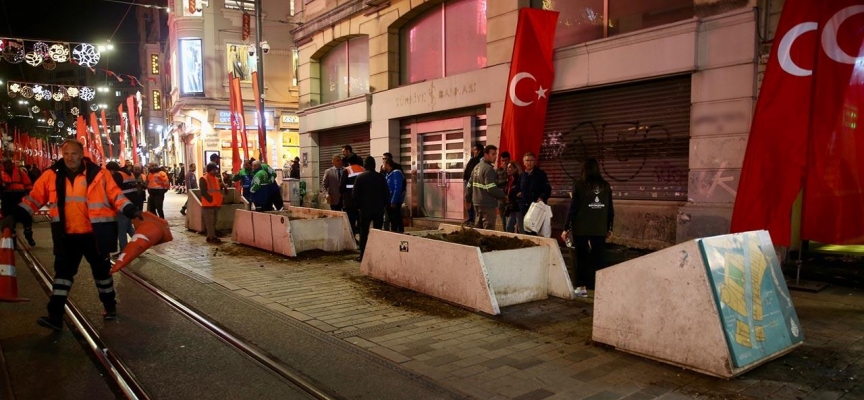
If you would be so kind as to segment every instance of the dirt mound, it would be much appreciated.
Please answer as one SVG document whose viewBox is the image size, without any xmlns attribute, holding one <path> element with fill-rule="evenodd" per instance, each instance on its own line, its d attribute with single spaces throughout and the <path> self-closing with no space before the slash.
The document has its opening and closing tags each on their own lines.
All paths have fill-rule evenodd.
<svg viewBox="0 0 864 400">
<path fill-rule="evenodd" d="M 538 246 L 536 244 L 519 238 L 500 236 L 486 236 L 473 229 L 464 227 L 460 230 L 445 234 L 437 234 L 425 236 L 430 239 L 439 240 L 471 246 L 479 247 L 482 252 L 487 252 L 525 248 Z"/>
</svg>

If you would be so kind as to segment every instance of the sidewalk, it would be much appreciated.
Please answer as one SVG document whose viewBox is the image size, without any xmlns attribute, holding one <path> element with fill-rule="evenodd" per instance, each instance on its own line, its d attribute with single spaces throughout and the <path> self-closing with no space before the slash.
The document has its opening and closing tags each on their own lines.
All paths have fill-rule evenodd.
<svg viewBox="0 0 864 400">
<path fill-rule="evenodd" d="M 738 379 L 724 381 L 627 354 L 590 342 L 592 301 L 551 299 L 503 309 L 499 318 L 476 314 L 406 290 L 397 288 L 360 276 L 355 254 L 313 254 L 293 260 L 229 242 L 218 247 L 205 244 L 203 236 L 185 230 L 174 219 L 174 242 L 150 249 L 147 256 L 206 281 L 212 281 L 237 294 L 399 364 L 415 372 L 481 399 L 590 399 L 711 398 L 847 399 L 864 398 L 864 386 L 859 384 L 864 368 L 864 291 L 834 286 L 818 294 L 792 292 L 806 338 L 805 345 L 791 354 L 760 367 Z"/>
</svg>

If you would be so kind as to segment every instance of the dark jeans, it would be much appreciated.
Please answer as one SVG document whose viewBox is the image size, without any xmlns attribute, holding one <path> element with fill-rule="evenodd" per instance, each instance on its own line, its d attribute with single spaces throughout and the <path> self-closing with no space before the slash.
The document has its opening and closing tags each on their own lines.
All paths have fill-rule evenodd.
<svg viewBox="0 0 864 400">
<path fill-rule="evenodd" d="M 359 210 L 355 208 L 346 208 L 342 210 L 347 214 L 349 219 L 349 223 L 351 226 L 352 231 L 352 235 L 355 235 L 360 232 L 358 230 Z"/>
<path fill-rule="evenodd" d="M 274 210 L 284 210 L 284 204 L 281 192 L 281 188 L 275 183 L 270 185 L 269 190 L 269 200 Z M 294 206 L 299 206 L 299 204 L 296 205 L 292 204 Z"/>
<path fill-rule="evenodd" d="M 161 218 L 164 218 L 164 211 L 163 206 L 166 190 L 162 189 L 150 189 L 150 198 L 148 202 L 148 211 L 152 212 Z"/>
<path fill-rule="evenodd" d="M 22 192 L 14 192 L 8 191 L 0 195 L 0 210 L 3 216 L 8 216 L 13 215 L 15 209 L 21 202 L 26 193 Z M 25 235 L 29 235 L 28 238 L 32 236 L 32 219 L 25 221 L 21 221 L 24 228 Z"/>
<path fill-rule="evenodd" d="M 385 229 L 386 230 L 391 232 L 402 233 L 404 232 L 404 226 L 401 211 L 403 205 L 399 204 L 394 207 L 388 206 L 387 211 L 386 209 L 387 219 Z"/>
<path fill-rule="evenodd" d="M 605 260 L 606 236 L 573 236 L 575 249 L 573 266 L 575 270 L 576 280 L 575 286 L 585 286 L 589 289 L 594 289 L 595 281 L 595 272 L 605 267 Z"/>
<path fill-rule="evenodd" d="M 367 216 L 361 214 L 359 218 L 360 242 L 360 256 L 362 257 L 364 253 L 370 230 L 370 223 L 376 229 L 381 229 L 383 225 L 383 214 Z"/>
<path fill-rule="evenodd" d="M 63 246 L 63 251 L 55 255 L 55 277 L 53 283 L 53 292 L 50 298 L 47 308 L 50 316 L 62 316 L 69 292 L 79 268 L 83 256 L 90 265 L 93 277 L 99 294 L 99 298 L 106 310 L 114 310 L 116 303 L 112 277 L 110 273 L 111 265 L 108 253 L 103 254 L 98 251 L 93 233 L 80 235 L 66 235 L 63 243 L 55 243 L 55 246 Z"/>
</svg>

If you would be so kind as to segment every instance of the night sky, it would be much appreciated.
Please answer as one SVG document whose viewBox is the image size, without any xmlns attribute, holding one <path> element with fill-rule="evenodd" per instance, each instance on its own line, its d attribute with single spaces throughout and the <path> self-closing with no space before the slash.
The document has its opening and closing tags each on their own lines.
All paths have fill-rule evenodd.
<svg viewBox="0 0 864 400">
<path fill-rule="evenodd" d="M 138 45 L 136 11 L 138 7 L 104 0 L 0 0 L 0 36 L 24 39 L 44 39 L 48 41 L 59 41 L 84 42 L 95 44 L 107 42 L 117 28 L 112 41 L 116 47 L 110 55 L 103 54 L 97 68 L 104 68 L 119 73 L 140 76 L 140 69 L 138 62 Z M 28 69 L 37 69 L 24 64 L 12 65 L 0 59 L 0 78 L 29 80 L 27 75 Z M 149 0 L 141 1 L 129 0 L 129 2 L 157 4 L 162 5 L 165 1 Z M 128 15 L 123 19 L 128 9 Z"/>
</svg>

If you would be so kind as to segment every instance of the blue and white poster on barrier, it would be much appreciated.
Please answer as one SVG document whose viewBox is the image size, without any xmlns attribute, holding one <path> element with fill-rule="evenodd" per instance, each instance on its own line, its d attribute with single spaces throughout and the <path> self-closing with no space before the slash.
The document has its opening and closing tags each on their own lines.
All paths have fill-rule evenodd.
<svg viewBox="0 0 864 400">
<path fill-rule="evenodd" d="M 736 368 L 742 368 L 766 358 L 803 341 L 804 336 L 772 243 L 768 231 L 754 231 L 737 234 L 732 234 L 700 239 L 699 242 L 711 282 L 729 349 Z"/>
</svg>

